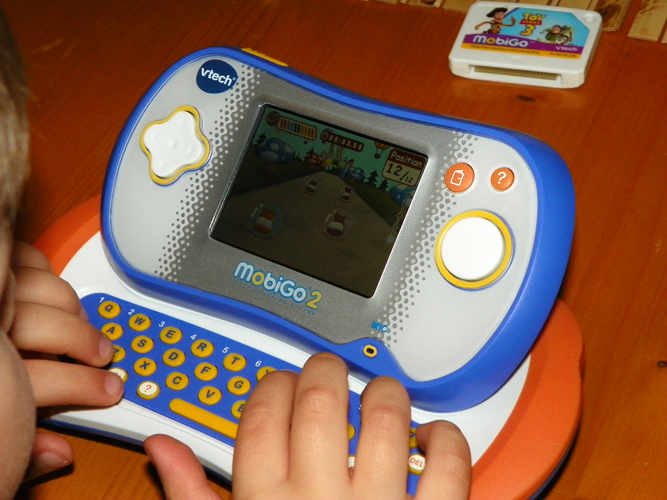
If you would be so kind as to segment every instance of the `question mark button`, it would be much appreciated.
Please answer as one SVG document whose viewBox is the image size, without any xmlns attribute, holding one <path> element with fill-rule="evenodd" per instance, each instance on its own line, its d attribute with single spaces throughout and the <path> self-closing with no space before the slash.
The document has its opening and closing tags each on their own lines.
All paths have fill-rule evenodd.
<svg viewBox="0 0 667 500">
<path fill-rule="evenodd" d="M 504 191 L 508 189 L 513 185 L 515 178 L 514 174 L 512 170 L 506 167 L 502 167 L 497 169 L 492 173 L 490 182 L 493 188 L 498 191 Z"/>
</svg>

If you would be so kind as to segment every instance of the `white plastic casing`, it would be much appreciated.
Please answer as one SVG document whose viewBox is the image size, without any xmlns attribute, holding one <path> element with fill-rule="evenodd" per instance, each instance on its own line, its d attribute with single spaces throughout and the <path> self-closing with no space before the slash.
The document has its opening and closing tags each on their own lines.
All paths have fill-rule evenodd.
<svg viewBox="0 0 667 500">
<path fill-rule="evenodd" d="M 450 69 L 455 75 L 473 79 L 558 88 L 574 88 L 583 84 L 600 35 L 601 17 L 598 12 L 549 6 L 496 2 L 478 2 L 471 6 L 451 51 L 449 58 Z M 490 15 L 495 11 L 497 18 Z"/>
</svg>

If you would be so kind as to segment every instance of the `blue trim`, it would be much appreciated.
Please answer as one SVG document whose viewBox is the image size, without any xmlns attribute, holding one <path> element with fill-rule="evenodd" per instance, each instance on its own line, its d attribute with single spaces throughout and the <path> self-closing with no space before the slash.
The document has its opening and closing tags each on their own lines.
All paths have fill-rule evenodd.
<svg viewBox="0 0 667 500">
<path fill-rule="evenodd" d="M 415 406 L 431 411 L 447 412 L 464 410 L 483 401 L 495 393 L 508 379 L 526 356 L 547 319 L 557 295 L 566 267 L 573 235 L 575 205 L 573 184 L 567 166 L 553 149 L 531 136 L 495 127 L 394 106 L 351 93 L 289 68 L 278 65 L 238 49 L 228 48 L 211 48 L 194 53 L 175 64 L 161 76 L 140 101 L 128 119 L 113 150 L 105 182 L 102 211 L 103 233 L 111 262 L 119 273 L 148 292 L 184 306 L 204 311 L 220 311 L 234 316 L 242 323 L 279 332 L 292 343 L 311 351 L 331 351 L 346 359 L 352 370 L 363 377 L 370 378 L 381 374 L 396 377 L 405 385 Z M 111 236 L 110 217 L 110 195 L 125 146 L 141 115 L 158 91 L 178 69 L 192 61 L 203 57 L 227 57 L 266 71 L 311 91 L 346 105 L 402 119 L 446 128 L 495 139 L 515 149 L 531 167 L 535 180 L 539 202 L 534 248 L 523 284 L 507 315 L 490 340 L 464 367 L 442 378 L 427 382 L 415 382 L 405 375 L 386 348 L 380 342 L 364 339 L 344 345 L 334 345 L 296 325 L 265 311 L 240 302 L 139 273 L 125 262 Z M 377 361 L 370 366 L 360 347 L 371 343 L 378 347 Z"/>
</svg>

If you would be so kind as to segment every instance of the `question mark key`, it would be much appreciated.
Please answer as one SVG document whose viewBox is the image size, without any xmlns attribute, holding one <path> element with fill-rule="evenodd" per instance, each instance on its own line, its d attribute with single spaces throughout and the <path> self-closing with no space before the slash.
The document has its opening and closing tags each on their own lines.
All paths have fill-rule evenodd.
<svg viewBox="0 0 667 500">
<path fill-rule="evenodd" d="M 492 173 L 490 181 L 493 188 L 498 191 L 504 191 L 508 189 L 513 185 L 515 178 L 514 174 L 512 170 L 506 167 L 502 167 L 497 169 Z"/>
</svg>

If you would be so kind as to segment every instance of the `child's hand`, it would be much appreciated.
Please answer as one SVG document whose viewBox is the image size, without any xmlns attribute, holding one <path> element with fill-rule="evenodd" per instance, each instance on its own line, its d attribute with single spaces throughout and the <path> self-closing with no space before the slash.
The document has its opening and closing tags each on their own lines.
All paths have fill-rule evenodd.
<svg viewBox="0 0 667 500">
<path fill-rule="evenodd" d="M 362 395 L 362 425 L 354 470 L 348 470 L 348 442 L 347 419 L 348 396 L 347 369 L 341 359 L 329 354 L 318 354 L 309 360 L 299 375 L 289 372 L 273 372 L 264 377 L 252 394 L 244 408 L 235 445 L 233 490 L 235 498 L 343 498 L 406 498 L 406 486 L 409 443 L 410 405 L 406 391 L 397 381 L 387 378 L 379 378 L 371 382 Z M 419 483 L 416 498 L 463 499 L 468 497 L 471 468 L 469 447 L 459 429 L 445 421 L 420 426 L 417 430 L 418 443 L 426 453 L 426 466 Z M 193 454 L 185 445 L 165 436 L 153 436 L 145 441 L 146 450 L 157 469 L 170 500 L 193 498 L 211 499 L 218 498 L 208 484 L 202 469 Z"/>
<path fill-rule="evenodd" d="M 45 407 L 71 405 L 104 406 L 115 404 L 122 397 L 123 385 L 119 377 L 112 373 L 92 367 L 102 367 L 110 362 L 112 355 L 112 345 L 108 338 L 89 324 L 76 294 L 69 284 L 53 274 L 47 259 L 42 253 L 28 244 L 17 242 L 14 246 L 12 268 L 15 278 L 13 288 L 15 308 L 4 314 L 2 321 L 8 328 L 10 338 L 23 357 L 31 382 L 37 407 Z M 33 477 L 69 464 L 72 460 L 71 446 L 63 439 L 52 434 L 38 433 L 35 440 L 32 462 L 27 477 Z M 66 355 L 80 363 L 65 363 L 57 361 L 57 355 Z M 11 303 L 11 275 L 5 297 Z"/>
</svg>

